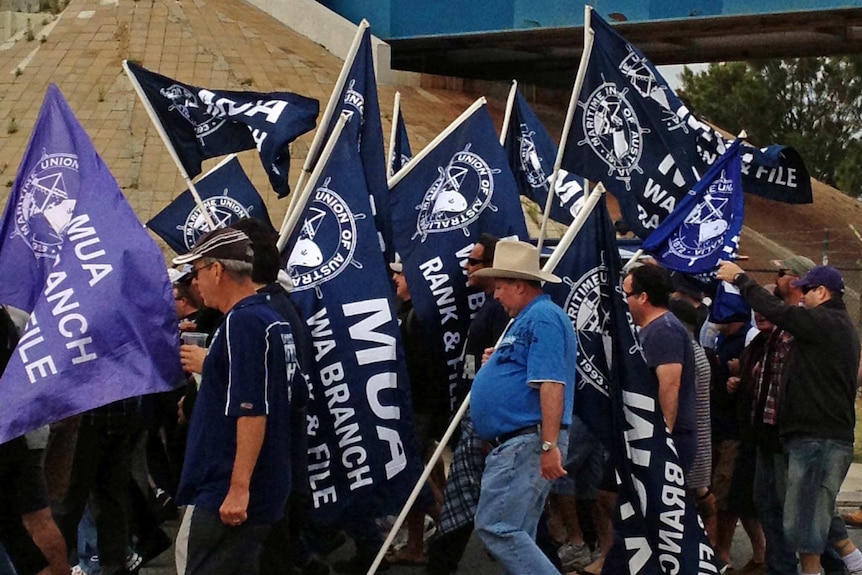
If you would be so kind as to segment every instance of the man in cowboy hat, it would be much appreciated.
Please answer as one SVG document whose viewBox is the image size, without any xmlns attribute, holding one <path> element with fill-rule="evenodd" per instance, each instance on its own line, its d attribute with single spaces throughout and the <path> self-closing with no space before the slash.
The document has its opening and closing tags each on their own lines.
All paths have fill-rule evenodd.
<svg viewBox="0 0 862 575">
<path fill-rule="evenodd" d="M 571 320 L 542 292 L 541 281 L 560 283 L 560 278 L 539 269 L 538 250 L 527 242 L 501 241 L 497 245 L 492 267 L 476 270 L 474 276 L 495 278 L 494 296 L 514 320 L 497 347 L 486 351 L 486 361 L 476 375 L 472 389 L 472 418 L 478 435 L 494 446 L 486 460 L 475 524 L 479 536 L 507 573 L 520 573 L 558 575 L 558 571 L 535 543 L 537 525 L 552 481 L 566 474 L 562 466 L 568 443 L 567 427 L 571 422 L 574 397 L 576 342 Z"/>
</svg>

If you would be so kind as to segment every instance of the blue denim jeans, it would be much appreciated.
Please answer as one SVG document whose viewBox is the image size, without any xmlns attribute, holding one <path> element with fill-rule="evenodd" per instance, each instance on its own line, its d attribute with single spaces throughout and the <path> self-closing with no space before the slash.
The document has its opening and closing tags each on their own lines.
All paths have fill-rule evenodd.
<svg viewBox="0 0 862 575">
<path fill-rule="evenodd" d="M 797 559 L 794 550 L 788 545 L 784 534 L 783 519 L 784 500 L 786 489 L 786 461 L 783 453 L 770 451 L 757 447 L 754 489 L 754 499 L 765 537 L 766 543 L 765 559 L 767 568 L 767 575 L 797 575 Z"/>
<path fill-rule="evenodd" d="M 821 555 L 828 542 L 832 543 L 848 538 L 846 527 L 836 508 L 836 498 L 850 465 L 853 455 L 852 444 L 842 441 L 806 437 L 790 439 L 784 443 L 784 450 L 787 461 L 787 486 L 783 520 L 785 536 L 790 547 L 800 553 Z"/>
<path fill-rule="evenodd" d="M 535 543 L 537 525 L 552 483 L 541 477 L 540 461 L 541 451 L 541 439 L 538 432 L 514 437 L 493 450 L 487 457 L 481 485 L 481 492 L 475 521 L 476 531 L 488 550 L 499 562 L 505 574 L 516 575 L 560 575 L 558 571 Z M 565 461 L 569 438 L 567 431 L 561 431 L 557 441 L 563 461 Z"/>
</svg>

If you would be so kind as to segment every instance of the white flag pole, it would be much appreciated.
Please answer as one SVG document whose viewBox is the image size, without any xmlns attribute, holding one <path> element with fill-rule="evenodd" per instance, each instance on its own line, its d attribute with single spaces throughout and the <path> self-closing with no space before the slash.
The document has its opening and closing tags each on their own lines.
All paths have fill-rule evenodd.
<svg viewBox="0 0 862 575">
<path fill-rule="evenodd" d="M 555 188 L 571 126 L 577 105 L 577 101 L 584 82 L 586 72 L 594 41 L 594 32 L 591 26 L 591 16 L 592 8 L 588 5 L 584 6 L 584 46 L 569 104 L 555 162 L 552 173 L 548 181 L 548 194 L 538 240 L 538 246 L 540 253 L 546 232 L 547 223 L 555 194 Z"/>
<path fill-rule="evenodd" d="M 364 18 L 358 25 L 354 38 L 346 56 L 341 70 L 334 87 L 327 105 L 321 117 L 316 131 L 295 186 L 295 190 L 302 190 L 306 180 L 313 168 L 317 152 L 324 143 L 323 141 L 330 121 L 339 106 L 339 100 L 358 51 L 365 29 L 371 25 Z M 281 228 L 280 235 L 284 235 L 284 229 L 289 218 L 297 203 L 296 194 L 291 197 Z"/>
<path fill-rule="evenodd" d="M 389 547 L 394 539 L 412 507 L 426 481 L 431 474 L 436 464 L 470 405 L 471 395 L 469 390 L 461 405 L 453 417 L 448 427 L 426 465 L 424 470 L 414 487 L 401 511 L 397 517 L 374 561 L 367 571 L 367 575 L 374 575 L 381 563 Z M 503 333 L 498 339 L 495 348 L 499 343 L 514 320 L 510 319 Z"/>
<path fill-rule="evenodd" d="M 398 120 L 400 113 L 400 104 L 401 96 L 399 91 L 395 91 L 390 134 L 388 154 L 387 155 L 387 178 L 391 178 L 394 173 L 393 168 L 396 159 L 394 156 L 397 133 Z"/>
<path fill-rule="evenodd" d="M 386 177 L 391 178 L 393 173 L 392 168 L 395 164 L 395 140 L 398 136 L 398 116 L 401 112 L 401 92 L 395 92 L 395 101 L 392 105 L 392 127 L 389 131 L 389 153 L 385 155 L 387 159 L 386 166 Z"/>
<path fill-rule="evenodd" d="M 506 135 L 508 131 L 515 98 L 517 91 L 518 84 L 517 80 L 513 80 L 507 100 L 503 123 L 501 127 L 500 138 L 500 144 L 502 147 L 505 143 Z"/>
<path fill-rule="evenodd" d="M 597 204 L 602 195 L 606 190 L 602 184 L 598 183 L 589 194 L 574 220 L 558 243 L 553 252 L 544 265 L 543 270 L 548 272 L 552 272 L 575 238 L 580 231 Z"/>
<path fill-rule="evenodd" d="M 415 156 L 388 180 L 388 186 L 391 190 L 402 179 L 423 159 L 447 137 L 474 113 L 480 108 L 486 104 L 486 99 L 481 97 L 468 107 L 463 113 L 438 135 L 421 151 Z"/>
<path fill-rule="evenodd" d="M 342 114 L 338 119 L 321 153 L 319 161 L 315 165 L 314 169 L 305 187 L 301 192 L 297 191 L 298 200 L 295 203 L 295 209 L 288 213 L 290 217 L 286 219 L 279 236 L 277 244 L 279 254 L 283 251 L 291 234 L 303 212 L 303 208 L 306 204 L 318 180 L 347 121 L 347 116 Z"/>
<path fill-rule="evenodd" d="M 171 156 L 178 168 L 197 206 L 200 210 L 210 230 L 216 229 L 215 223 L 210 213 L 203 202 L 174 148 L 165 130 L 147 97 L 134 74 L 128 66 L 127 60 L 123 60 L 122 64 L 124 70 L 157 131 L 167 148 Z"/>
</svg>

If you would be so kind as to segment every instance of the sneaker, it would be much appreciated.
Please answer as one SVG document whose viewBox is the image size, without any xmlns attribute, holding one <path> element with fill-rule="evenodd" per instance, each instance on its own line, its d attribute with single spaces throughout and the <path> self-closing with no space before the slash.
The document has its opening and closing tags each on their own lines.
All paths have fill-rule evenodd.
<svg viewBox="0 0 862 575">
<path fill-rule="evenodd" d="M 579 570 L 584 568 L 592 562 L 589 546 L 585 543 L 575 544 L 568 542 L 559 548 L 558 553 L 562 566 L 566 571 Z"/>
<path fill-rule="evenodd" d="M 80 565 L 75 565 L 75 566 L 71 568 L 71 570 L 70 575 L 88 575 Z"/>
<path fill-rule="evenodd" d="M 133 551 L 132 553 L 127 556 L 125 562 L 125 566 L 126 570 L 130 573 L 137 573 L 140 569 L 143 564 L 143 557 L 138 553 Z"/>
</svg>

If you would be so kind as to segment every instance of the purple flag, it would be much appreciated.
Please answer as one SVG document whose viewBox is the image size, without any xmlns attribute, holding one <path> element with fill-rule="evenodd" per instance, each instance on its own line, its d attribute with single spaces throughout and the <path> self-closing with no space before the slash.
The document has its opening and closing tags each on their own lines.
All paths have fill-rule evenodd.
<svg viewBox="0 0 862 575">
<path fill-rule="evenodd" d="M 163 256 L 126 201 L 114 179 L 56 86 L 51 84 L 47 93 L 0 224 L 0 265 L 5 279 L 0 283 L 0 301 L 32 313 L 24 333 L 0 381 L 0 443 L 48 423 L 127 397 L 169 390 L 182 379 L 178 357 L 178 337 L 173 299 Z"/>
</svg>

